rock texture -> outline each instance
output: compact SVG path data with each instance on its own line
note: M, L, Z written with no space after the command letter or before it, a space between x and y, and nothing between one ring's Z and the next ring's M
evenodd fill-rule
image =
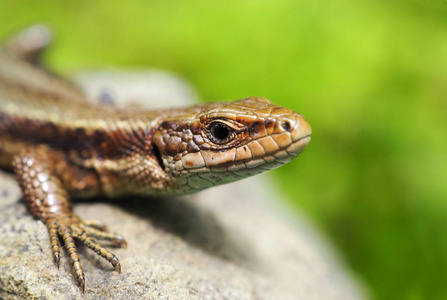
M0 299L7 299L183 299L364 299L363 295L348 273L339 262L332 250L305 221L292 218L282 205L282 197L268 182L268 176L261 176L215 188L190 196L166 198L125 199L89 201L75 204L75 212L84 219L99 219L109 226L110 230L121 233L127 240L129 249L112 249L119 258L123 268L122 274L118 274L111 266L85 247L79 246L81 260L86 276L86 293L81 295L65 252L59 269L53 264L47 230L42 222L34 220L27 211L18 187L11 174L0 171ZM146 79L146 88L139 92L143 97L151 94L152 87L162 85L169 93L175 92L183 102L195 93L182 83L169 77L138 73L139 79ZM119 74L89 75L89 94L95 99L103 92L105 79L119 80ZM122 98L121 92L130 86L112 84L113 88L122 90L111 92ZM164 83L160 83L160 78L165 78Z

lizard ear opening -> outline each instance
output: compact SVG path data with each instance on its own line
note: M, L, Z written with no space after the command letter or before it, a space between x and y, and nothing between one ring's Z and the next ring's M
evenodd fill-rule
M156 158L158 163L162 169L163 170L165 170L165 168L160 151L156 145L155 146L155 142L152 146L153 148L153 152Z

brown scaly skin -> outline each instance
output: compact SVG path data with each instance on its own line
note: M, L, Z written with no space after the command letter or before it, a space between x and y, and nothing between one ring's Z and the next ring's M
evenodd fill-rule
M90 197L95 196L183 194L196 192L209 187L234 181L278 167L291 160L304 150L310 140L311 128L303 116L286 108L278 106L264 98L249 98L230 103L226 102L202 104L190 107L147 111L129 110L91 104L79 89L67 81L51 74L38 65L38 58L42 50L49 42L49 35L45 28L37 26L28 29L6 43L0 51L0 167L14 171L25 198L27 205L34 217L43 221L49 230L50 241L55 263L59 265L61 250L60 238L69 255L81 290L85 291L85 278L74 242L76 238L106 259L120 272L121 268L118 258L92 239L107 240L118 246L126 246L126 242L120 235L107 232L105 226L97 221L84 221L73 213L70 197Z

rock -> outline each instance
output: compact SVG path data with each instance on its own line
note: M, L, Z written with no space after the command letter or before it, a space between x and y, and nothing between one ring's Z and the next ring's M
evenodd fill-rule
M27 211L19 189L12 175L5 172L0 173L0 299L52 299L56 298L77 299L364 299L363 294L330 248L306 221L291 215L283 206L284 200L268 181L268 175L263 175L227 185L210 189L194 195L177 197L137 199L133 198L78 202L75 206L75 212L84 219L99 219L109 226L109 230L121 233L128 242L128 249L111 249L121 260L123 271L120 275L106 262L86 247L79 245L80 258L86 275L86 290L84 295L80 292L65 251L64 251L59 271L53 262L47 230L42 222L34 220ZM139 73L140 82L146 82L147 90L138 91L144 96L151 95L151 86L160 86L160 80L165 81L162 85L171 96L184 102L195 93L183 83L163 75ZM95 84L86 87L91 98L102 98L104 78L111 78L119 83L119 74L101 74L96 76L90 75L88 82ZM118 100L125 98L120 90L115 90ZM109 86L126 89L130 86L115 84Z

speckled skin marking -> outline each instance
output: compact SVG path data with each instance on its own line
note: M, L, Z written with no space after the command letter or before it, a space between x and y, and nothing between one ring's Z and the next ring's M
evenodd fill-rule
M44 27L32 27L10 40L0 51L0 167L14 171L31 213L46 224L55 261L58 266L62 249L60 239L69 255L80 287L85 291L85 278L74 242L76 238L106 259L120 272L121 268L118 258L92 239L108 240L119 246L125 246L126 242L120 235L107 232L105 226L97 221L84 221L73 213L70 198L99 196L183 194L196 192L209 187L234 181L278 167L290 161L303 151L310 141L311 128L303 116L289 109L278 106L264 98L248 98L232 102L210 103L182 108L154 110L118 109L111 105L91 104L77 88L67 81L51 74L38 65L38 57L49 41L49 35Z

